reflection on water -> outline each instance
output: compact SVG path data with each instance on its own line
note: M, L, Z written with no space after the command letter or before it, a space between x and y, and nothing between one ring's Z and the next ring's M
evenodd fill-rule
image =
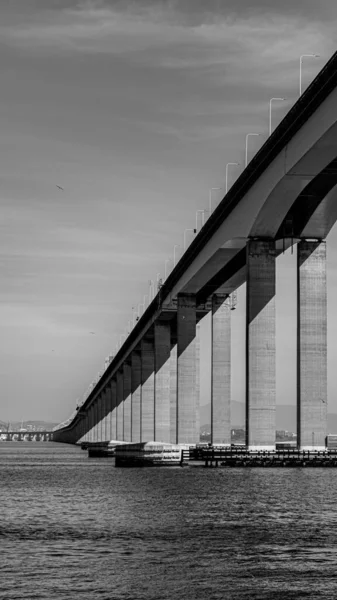
M201 468L137 469L114 469L112 459L88 459L86 453L77 448L51 443L0 443L0 598L9 599L80 600L202 600L336 598L337 536L337 469L205 469Z

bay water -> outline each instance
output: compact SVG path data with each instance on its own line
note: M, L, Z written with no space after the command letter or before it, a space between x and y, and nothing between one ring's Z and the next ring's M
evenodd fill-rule
M90 458L80 448L56 443L0 442L0 597L9 600L26 599L61 600L212 600L337 598L337 469L238 469L208 469L197 467L116 469L112 458Z

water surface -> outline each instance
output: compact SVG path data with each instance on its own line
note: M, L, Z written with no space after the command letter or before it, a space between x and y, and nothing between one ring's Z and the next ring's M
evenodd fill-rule
M115 469L113 459L87 459L87 453L75 447L55 443L3 442L0 447L0 599L81 600L203 600L337 598L337 469L211 469L196 468L138 469Z

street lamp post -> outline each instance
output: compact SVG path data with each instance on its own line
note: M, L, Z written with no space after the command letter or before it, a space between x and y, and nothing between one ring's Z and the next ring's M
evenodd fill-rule
M174 245L174 249L173 253L174 259L174 268L176 265L176 248L179 248L180 246L181 245L176 245L178 244Z
M154 282L153 280L149 280L149 304L154 297Z
M205 210L200 209L196 211L196 227L195 229L197 233L198 227L198 214L201 213L202 215L202 227L204 223L204 217L203 219L205 211Z
M166 259L165 262L165 282L167 278L167 266L171 261L170 257L169 259Z
M185 229L184 234L184 252L186 249L186 233L191 232L195 233L196 231L195 229L187 228L189 229Z
M272 122L271 118L272 108L272 102L275 101L283 101L287 99L285 98L279 98L273 97L275 98L270 99L269 104L269 136L271 135L272 129Z
M145 311L146 305L146 300L148 297L148 295L144 295L143 298L143 305Z
M215 191L223 189L220 187L212 187L214 188L210 188L209 193L209 215L211 215L212 211L212 191Z
M226 164L226 174L225 187L225 191L227 195L228 189L228 168L230 165L234 165L239 166L239 163L235 162L230 162Z
M259 136L262 134L258 133L250 133L246 135L246 140L245 157L245 167L247 167L248 161L248 141L249 137L254 136Z
M302 93L302 66L303 58L305 57L309 57L318 58L321 56L317 54L304 54L300 56L300 63L299 82L299 94L301 97Z

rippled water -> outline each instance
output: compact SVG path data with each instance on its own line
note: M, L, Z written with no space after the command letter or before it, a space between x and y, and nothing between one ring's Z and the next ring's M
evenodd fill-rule
M137 469L114 469L113 459L88 459L86 453L77 448L51 443L0 443L0 598L11 600L25 598L32 599L177 600L337 598L337 509L337 469L205 469L201 468Z

